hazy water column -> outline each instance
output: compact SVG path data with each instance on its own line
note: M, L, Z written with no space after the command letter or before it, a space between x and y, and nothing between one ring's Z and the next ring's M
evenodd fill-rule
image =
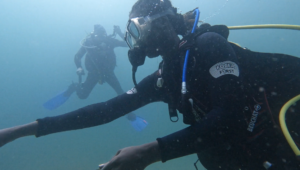
M4 0L0 2L1 9L0 14L0 50L1 75L0 118L0 128L26 123L40 117L56 115L93 103L107 100L115 95L112 89L106 85L96 87L88 100L80 101L75 95L62 107L52 112L42 109L41 104L51 96L65 89L70 82L77 80L73 58L79 47L79 42L86 34L92 30L95 23L100 23L107 29L108 33L112 32L113 25L120 25L122 30L124 30L131 7L135 1L120 1L114 0L108 1L94 0L80 1L62 0L46 1L30 0L26 1L18 0L11 1ZM96 165L110 159L118 149L128 146L141 144L152 141L157 137L161 137L184 127L182 123L171 123L168 117L167 106L163 104L153 104L142 108L137 112L149 122L149 127L141 133L135 132L126 120L122 118L104 126L75 131L56 134L36 139L32 137L16 141L0 149L0 169L14 170L51 169L95 169ZM209 18L205 21L214 24L222 24L231 25L277 23L300 24L298 8L300 4L297 0L286 1L236 0L230 0L226 4L226 0L193 0L189 1L173 0L173 4L183 12L191 10L198 6L201 12L201 19L205 19L215 13L219 14ZM229 39L253 50L271 52L280 52L300 56L300 52L296 45L300 38L299 32L294 31L268 30L234 31L230 33ZM116 52L118 65L115 71L125 91L133 86L131 79L131 67L126 55L127 49L118 48ZM158 163L147 169L194 169L192 164L196 159L196 155L171 161L164 164ZM157 68L159 59L147 59L145 65L139 68L137 75L138 80L151 73Z

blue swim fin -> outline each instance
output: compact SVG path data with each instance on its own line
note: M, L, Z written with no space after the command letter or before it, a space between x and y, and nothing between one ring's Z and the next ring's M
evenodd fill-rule
M142 118L138 116L136 116L135 120L131 120L131 122L130 120L131 124L136 131L142 131L148 124L148 122Z
M69 94L65 93L69 90L65 90L67 91L63 91L63 92L58 94L54 97L49 100L43 104L44 108L45 108L49 110L51 110L55 109L67 101L71 95L72 94Z
M60 106L68 100L71 95L75 92L78 87L81 88L82 79L82 75L79 75L79 83L72 83L68 88L68 89L58 94L54 97L49 100L43 104L44 108L51 110L55 109Z

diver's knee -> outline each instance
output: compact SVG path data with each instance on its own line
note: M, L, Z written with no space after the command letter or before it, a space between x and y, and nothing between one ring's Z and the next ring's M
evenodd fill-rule
M89 95L90 94L78 93L77 94L78 98L83 100L87 98Z
M124 91L122 90L118 90L116 91L117 95L120 95L124 93Z

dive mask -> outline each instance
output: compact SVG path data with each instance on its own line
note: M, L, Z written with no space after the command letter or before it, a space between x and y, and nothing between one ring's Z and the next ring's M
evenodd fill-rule
M145 48L142 43L144 39L148 34L150 30L151 26L151 22L154 20L167 15L175 15L174 8L170 8L160 13L150 16L149 15L145 17L137 17L129 19L128 23L127 24L127 30L124 38L127 44L130 48L128 52L128 57L132 66L132 77L135 87L137 87L137 85L135 75L138 66L143 65L146 57Z
M174 15L174 13L173 8L170 8L165 11L158 14L157 14L150 16L149 15L144 17L137 17L129 19L128 23L127 24L127 30L125 34L125 40L128 46L132 49L137 46L138 46L138 43L137 42L143 39L147 34L150 30L152 21L166 15Z

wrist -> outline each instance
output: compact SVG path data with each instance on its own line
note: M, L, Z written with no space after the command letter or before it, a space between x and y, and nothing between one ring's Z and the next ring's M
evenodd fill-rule
M157 141L155 141L153 142L139 146L143 149L142 150L143 160L148 162L147 163L148 165L156 162L161 161L160 149Z
M118 35L123 38L123 35L125 35L121 32L117 32Z
M36 135L37 130L38 126L38 122L36 121L28 124L27 124L15 127L14 128L12 134L15 139L21 137L29 136L34 135Z

